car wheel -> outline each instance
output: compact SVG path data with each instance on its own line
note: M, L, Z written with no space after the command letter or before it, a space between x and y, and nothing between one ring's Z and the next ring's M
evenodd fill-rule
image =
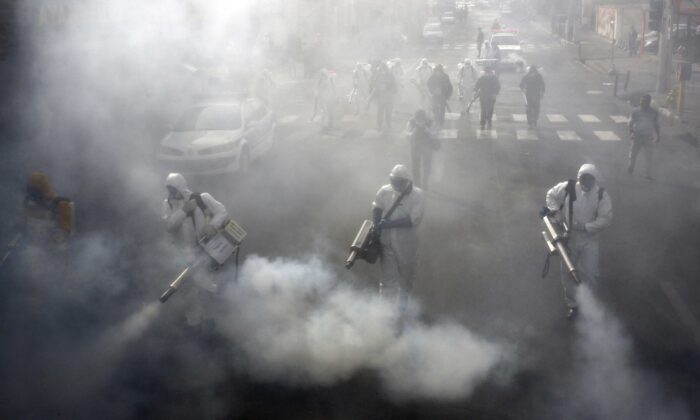
M250 154L247 147L245 148L244 148L241 154L239 164L239 173L243 174L247 174L249 172L250 168Z

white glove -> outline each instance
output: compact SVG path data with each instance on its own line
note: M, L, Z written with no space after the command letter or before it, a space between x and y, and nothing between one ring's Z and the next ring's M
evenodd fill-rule
M586 230L585 223L578 222L574 222L572 228L572 230L576 231L580 231L585 232Z
M186 213L190 213L194 211L197 206L197 204L195 200L186 200L183 205L183 206L182 210Z
M214 225L210 224L206 224L203 229L203 231L204 235L208 237L212 237L217 234L218 230Z

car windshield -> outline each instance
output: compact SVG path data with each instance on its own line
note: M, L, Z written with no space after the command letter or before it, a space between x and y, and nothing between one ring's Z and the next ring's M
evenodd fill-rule
M195 131L218 130L232 130L239 129L241 125L240 105L215 105L211 106L205 106L195 107L183 116L175 127L176 131Z
M503 36L494 36L492 40L493 43L500 46L503 45L519 45L519 44L515 37L511 35L507 35Z

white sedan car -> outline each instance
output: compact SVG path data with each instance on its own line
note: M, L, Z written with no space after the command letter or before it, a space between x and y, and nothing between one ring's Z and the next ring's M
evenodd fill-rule
M211 174L227 172L247 172L251 162L257 160L272 148L276 124L274 114L259 99L251 98L240 101L235 101L198 105L191 108L159 143L156 158L164 170L189 174Z

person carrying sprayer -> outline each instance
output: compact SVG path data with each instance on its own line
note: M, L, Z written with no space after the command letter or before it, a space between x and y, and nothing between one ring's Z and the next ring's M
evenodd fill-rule
M380 293L382 297L397 303L401 314L405 311L411 289L413 284L418 255L418 236L417 229L423 218L425 201L423 190L413 185L410 173L404 165L398 164L392 170L389 177L390 183L380 188L372 205L373 209L372 213L374 224L378 229L381 240L381 251L380 260L382 271L382 279L380 283Z
M596 286L600 276L599 269L599 233L611 224L613 216L612 203L610 197L605 189L599 185L600 176L594 164L583 164L578 172L577 180L570 180L559 183L550 189L546 195L546 206L542 209L541 216L549 216L560 222L565 222L568 227L568 236L567 243L571 261L575 267L580 281L592 287ZM568 308L567 318L571 320L577 315L578 309L576 298L576 281L562 268L561 281L564 293L565 302Z
M197 259L200 248L201 241L215 236L224 226L228 220L228 213L223 204L218 201L209 193L195 193L190 190L183 175L178 173L169 173L164 184L168 194L162 205L162 218L168 231L172 236L176 245L181 248L189 265ZM218 292L220 284L211 273L219 270L219 266L212 261L208 275L197 275L193 278L199 288L209 293L209 295L198 293L199 297L195 299L186 314L187 322L190 326L199 325L202 320L204 301L210 301L210 296Z

